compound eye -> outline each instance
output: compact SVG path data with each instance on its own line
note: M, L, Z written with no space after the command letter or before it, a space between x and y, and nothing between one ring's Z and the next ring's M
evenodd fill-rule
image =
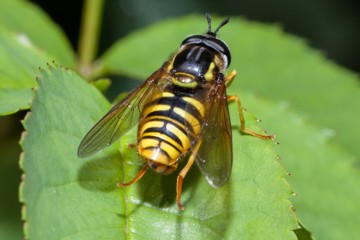
M202 42L204 38L204 36L200 35L192 35L188 37L182 41L181 46L187 44L198 44Z
M214 36L205 34L206 35L192 35L186 38L181 44L181 46L186 45L190 45L190 44L194 45L198 44L199 45L208 47L221 54L224 58L226 62L226 68L230 65L231 59L231 55L228 46L222 40L218 39Z
M231 60L231 56L230 51L227 45L222 41L220 39L212 38L213 39L209 39L206 43L208 46L220 53L226 58L227 66L226 66L227 68L230 64Z

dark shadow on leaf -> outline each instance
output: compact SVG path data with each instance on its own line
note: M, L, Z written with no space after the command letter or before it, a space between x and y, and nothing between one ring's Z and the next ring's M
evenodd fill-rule
M314 239L311 232L307 229L299 222L300 229L299 227L299 229L295 229L294 232L299 240L312 240Z
M181 239L186 238L186 232L183 231L189 215L193 219L198 219L200 225L202 224L210 229L222 229L218 236L223 236L227 229L228 223L231 219L230 187L226 186L223 188L217 189L209 187L210 190L204 194L204 191L199 187L203 186L200 181L206 181L201 173L195 163L183 181L183 195L181 201L188 210L182 211L177 209L176 203L176 182L178 174L183 168L187 161L186 157L179 165L178 169L170 175L161 175L149 169L140 180L127 188L136 188L139 193L139 197L142 203L137 205L131 212L125 215L121 213L116 215L120 218L127 218L139 210L144 205L161 210L167 208L175 208L177 211L176 226L177 232L174 232L176 239ZM117 183L122 182L122 171L123 161L128 162L120 158L120 153L112 151L104 151L103 153L99 153L88 159L81 159L84 163L79 171L78 178L81 187L90 191L97 191L106 192L118 190ZM140 171L141 165L136 164ZM129 176L124 177L129 179Z
M147 172L143 177L137 184L139 184L140 194L142 200L145 204L149 204L157 208L167 208L173 206L177 208L176 201L176 191L177 177L179 173L185 165L187 161L186 157L179 165L176 171L168 175L162 175L155 172L150 169ZM195 175L194 169L198 167L194 165L185 178L183 184L183 193L191 190L191 194L194 194L195 186L197 185L200 174L199 170ZM188 199L182 198L182 202L185 206L189 202L191 205L191 197Z
M108 151L101 154L97 154L92 157L88 159L82 159L79 161L85 161L81 168L78 175L78 179L80 186L90 191L99 191L106 192L113 191L118 189L117 185L116 185L119 180L121 171L120 154L113 151L111 152Z

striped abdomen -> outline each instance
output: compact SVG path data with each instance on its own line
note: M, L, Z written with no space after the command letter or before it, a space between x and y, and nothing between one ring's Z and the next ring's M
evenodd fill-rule
M164 91L152 99L144 108L142 114L142 119L139 126L138 133L138 152L144 160L149 162L149 166L159 173L168 174L175 170L179 159L190 147L190 140L187 134L192 134L196 135L200 131L201 121L204 116L204 111L203 106L200 102L188 95L176 95L170 92Z

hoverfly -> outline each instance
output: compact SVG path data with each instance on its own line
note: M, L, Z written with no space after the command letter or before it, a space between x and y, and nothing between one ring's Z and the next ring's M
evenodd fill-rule
M169 174L176 170L179 162L186 154L190 153L187 163L177 176L176 202L180 210L186 209L181 203L182 182L195 161L209 184L214 187L220 187L228 181L231 171L233 155L231 126L228 107L228 102L233 101L237 102L241 131L250 135L264 139L273 139L273 136L261 135L246 128L239 96L227 96L226 89L232 83L237 71L233 71L225 77L225 71L229 66L231 59L230 51L225 42L216 37L219 29L229 22L229 18L222 21L215 31L211 32L211 17L207 13L208 31L202 35L192 35L183 40L178 51L145 81L125 98L114 106L87 134L82 141L78 149L78 157L87 157L112 144L138 123L137 144L137 153L144 161L144 165L135 177L129 183L119 183L118 186L128 186L138 181L145 173L149 167L155 171L164 175Z

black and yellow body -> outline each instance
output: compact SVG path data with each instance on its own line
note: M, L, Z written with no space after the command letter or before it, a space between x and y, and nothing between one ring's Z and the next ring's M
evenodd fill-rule
M149 162L149 166L159 173L168 174L175 170L180 159L189 149L191 145L192 139L199 135L201 127L204 123L205 119L205 114L208 110L204 102L205 98L214 84L223 84L224 79L223 72L227 65L224 64L224 57L221 52L216 51L207 45L205 41L212 41L213 36L209 35L205 39L202 34L201 36L193 36L183 43L180 49L168 63L164 65L165 75L169 84L159 94L155 94L152 98L148 99L141 114L138 130L138 152L142 158ZM199 37L203 38L197 42L193 43L189 40L198 39ZM226 61L231 56L227 55Z
M232 137L231 126L228 108L228 101L236 101L238 105L241 131L265 139L270 139L274 137L259 134L245 128L240 99L236 96L227 96L226 87L230 85L235 76L235 70L226 77L225 72L231 61L230 51L225 43L216 37L217 31L230 20L225 19L213 33L211 29L211 18L207 14L209 26L208 32L202 35L193 35L186 38L182 43L178 51L143 83L123 100L112 108L88 133L79 146L78 153L79 157L86 157L104 148L117 140L132 127L138 124L137 145L137 152L144 161L144 165L135 178L126 184L118 184L122 186L128 186L140 179L149 167L160 174L169 174L177 169L179 161L183 159L186 154L190 153L187 163L177 176L177 204L180 209L184 209L180 202L183 179L195 161L211 186L219 187L226 183L231 173L232 159Z
M143 116L138 128L138 152L142 158L149 162L149 166L161 174L168 174L174 171L177 167L179 159L187 152L190 147L191 140L188 136L188 131L195 136L200 132L200 124L204 116L203 104L194 98L192 93L186 89L174 89L174 87L169 87L160 94L151 99L142 112Z

